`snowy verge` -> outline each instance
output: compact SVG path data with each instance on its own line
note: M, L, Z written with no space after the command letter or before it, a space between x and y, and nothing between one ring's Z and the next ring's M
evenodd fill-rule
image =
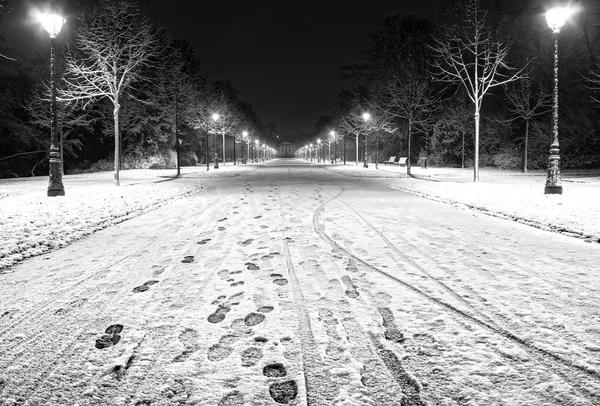
M46 191L48 179L44 177L0 180L0 272L14 264L27 258L42 254L52 249L62 247L97 231L132 218L162 206L173 200L204 190L206 186L199 184L197 178L228 177L237 176L256 168L252 166L237 166L229 165L216 170L207 171L201 167L190 167L182 168L182 176L176 179L174 170L129 170L121 172L121 187L114 186L112 182L112 172L102 172L86 174L68 175L63 178L66 193L65 197L46 197Z
M437 183L418 181L403 185L390 183L389 187L426 198L464 208L475 210L488 215L514 221L537 228L558 233L572 237L583 239L587 242L600 242L600 209L592 203L600 197L599 190L569 188L564 195L544 195L543 186L538 183L531 185L502 184L497 182L487 183Z
M514 221L534 227L582 239L588 242L600 242L600 206L596 205L600 198L600 170L566 171L563 175L563 195L544 195L544 185L546 177L545 171L531 171L527 173L489 168L482 168L480 172L481 181L476 183L472 181L473 169L411 167L412 177L406 175L406 167L379 165L379 169L375 169L372 163L368 168L352 165L328 165L326 169L344 176L376 178L396 178L388 180L388 186L393 189L463 208L474 210L489 215Z

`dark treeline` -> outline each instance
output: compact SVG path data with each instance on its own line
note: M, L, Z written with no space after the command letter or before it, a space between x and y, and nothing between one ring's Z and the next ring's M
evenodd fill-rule
M230 82L214 80L204 74L201 57L190 43L183 39L173 39L163 30L147 18L134 0L94 0L81 7L79 17L70 33L59 34L56 39L56 82L58 98L57 115L64 173L125 168L174 168L179 155L180 165L190 165L243 158L247 143L254 146L257 139L261 145L274 146L279 127L273 122L264 122L253 108L238 97L239 92ZM48 175L51 114L50 93L50 48L28 60L0 38L0 177ZM10 0L0 0L0 21L10 10ZM223 134L227 134L223 151Z
M444 0L434 19L397 14L384 19L371 34L359 60L343 67L341 74L349 86L339 93L331 116L319 118L315 128L312 154L319 138L322 146L334 142L340 160L345 147L347 160L382 162L392 156L406 156L414 165L419 157L427 157L430 164L530 169L547 168L552 134L554 36L546 21L545 13L555 2L536 0L514 2L509 8L505 2L489 0ZM570 4L572 12L559 34L559 135L561 166L568 168L600 167L600 1L580 0ZM309 140L298 153L306 155L311 153ZM360 118L365 111L372 115L368 122Z

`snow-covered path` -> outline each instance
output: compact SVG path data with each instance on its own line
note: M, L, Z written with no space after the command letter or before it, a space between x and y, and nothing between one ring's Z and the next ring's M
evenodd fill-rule
M582 241L438 203L386 187L385 179L348 178L299 161L276 160L248 173L225 179L201 179L206 189L89 236L66 247L24 261L0 277L0 405L448 405L600 405L600 283L596 270L600 257L600 247Z

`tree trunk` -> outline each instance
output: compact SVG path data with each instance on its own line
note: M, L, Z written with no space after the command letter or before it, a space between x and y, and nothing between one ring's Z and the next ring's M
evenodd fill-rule
M464 130L461 132L462 136L462 154L461 158L462 162L461 164L461 168L464 169L465 161L465 132Z
M480 107L476 106L475 117L475 136L474 167L474 182L479 182L479 145L480 117L479 108Z
M206 161L207 171L209 171L209 134L207 130L206 133L206 151L205 153L206 157Z
M407 136L408 138L407 145L407 174L411 176L411 141L412 125L412 121L409 117L408 126L408 132Z
M233 138L233 164L236 165L236 146L235 135Z
M120 186L120 181L119 174L121 157L120 154L120 144L119 119L119 111L120 107L118 97L115 98L113 114L114 118L115 148L114 165L114 182L116 186Z
M225 133L223 133L222 148L222 162L225 167L226 158L226 154L225 149L226 151L225 138Z
M178 135L178 117L177 113L178 109L178 104L177 97L175 97L175 112L174 121L175 127L174 125L175 135L176 149L177 171L177 176L180 176L180 145Z
M523 166L523 173L527 173L528 167L528 143L529 123L529 118L527 118L526 121L525 140L524 145Z
M344 146L343 155L344 165L346 165L346 160L347 144L347 139L345 135L344 138Z
M358 165L359 157L359 150L358 152L359 144L359 136L357 133L356 138L356 163L354 164Z
M60 166L61 174L63 175L65 174L64 169L64 136L63 127L61 126L59 134L59 141L60 147L59 145L60 151L59 150L60 155Z

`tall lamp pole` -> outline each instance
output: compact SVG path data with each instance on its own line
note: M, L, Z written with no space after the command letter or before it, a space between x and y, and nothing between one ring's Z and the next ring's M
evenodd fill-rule
M242 134L243 139L246 144L247 148L247 153L245 159L243 156L242 159L242 163L245 164L247 163L247 159L249 154L249 148L248 135L248 131L243 131ZM243 154L243 146L242 148L242 156Z
M368 161L367 146L367 133L365 130L364 141L364 161L363 166L364 168L368 168L368 164L367 159ZM371 117L369 113L363 113L362 117L365 122L365 123L369 121ZM376 166L377 168L377 163Z
M49 183L47 191L47 196L51 197L58 196L65 196L64 186L62 181L61 158L58 147L57 124L56 78L55 67L55 55L56 37L60 31L65 21L65 19L57 14L47 14L42 16L41 21L44 28L48 33L50 38L51 91L51 109L52 113L51 126L51 138L49 158Z
M215 160L214 169L219 169L219 165L218 163L219 159L217 151L217 132L215 128L214 137L214 156ZM212 115L212 118L215 123L219 120L220 116L217 112Z
M334 163L334 159L332 159L331 154L331 143L335 141L335 131L331 130L330 133L331 140L329 143L329 155L330 163ZM337 150L336 152L336 149L334 151L334 155L335 157ZM336 144L336 148L337 146L337 142Z
M560 169L559 165L560 161L558 135L558 50L558 38L560 30L570 14L569 7L556 7L546 12L546 17L549 28L553 30L554 48L554 82L553 105L553 140L550 149L550 154L548 160L548 167L547 178L545 188L545 194L562 194L562 184L560 174Z

